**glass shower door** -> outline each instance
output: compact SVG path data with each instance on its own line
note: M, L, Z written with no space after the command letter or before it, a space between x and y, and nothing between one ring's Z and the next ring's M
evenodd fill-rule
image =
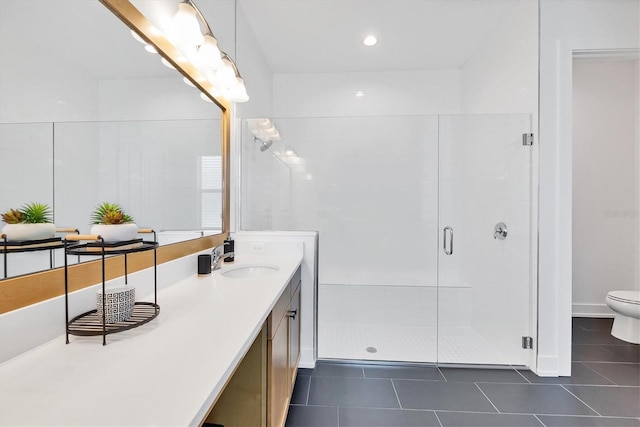
M531 133L531 119L529 114L511 114L507 115L460 115L439 117L439 238L438 265L438 363L527 365L529 350L523 349L523 338L530 335L531 197L531 147L523 144L523 134Z

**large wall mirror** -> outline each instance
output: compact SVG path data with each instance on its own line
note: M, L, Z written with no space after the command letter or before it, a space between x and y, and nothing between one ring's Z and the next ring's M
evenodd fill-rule
M189 66L179 67L171 57L171 46L163 46L163 38L148 41L160 43L156 50L165 56L164 65L159 54L144 50L144 44L133 38L131 28L144 38L152 26L129 1L22 0L2 0L0 8L0 212L32 202L47 203L52 207L55 226L78 229L82 233L89 233L91 211L103 201L119 203L133 217L138 226L157 230L160 245L184 247L187 253L217 241L228 228L228 161L229 111L225 102L201 95L202 87L192 80L188 86ZM49 252L11 253L6 257L7 277L4 277L5 257L0 255L0 297L6 298L5 284L15 278L25 283L33 273L58 267L64 263L64 254L58 249L51 260ZM174 248L166 249L176 257L185 251ZM179 245L195 239L206 242Z

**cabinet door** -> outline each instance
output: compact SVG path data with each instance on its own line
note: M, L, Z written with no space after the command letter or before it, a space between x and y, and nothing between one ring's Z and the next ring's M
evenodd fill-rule
M289 328L289 377L291 386L291 390L293 390L293 383L294 385L300 356L300 348L301 314L300 310L301 306L301 297L300 286L297 286L297 289L293 295L289 308L288 314Z
M274 427L279 427L284 425L290 391L288 356L288 331L287 322L283 321L275 332L272 339L268 341L268 381L269 385L268 400L268 425Z

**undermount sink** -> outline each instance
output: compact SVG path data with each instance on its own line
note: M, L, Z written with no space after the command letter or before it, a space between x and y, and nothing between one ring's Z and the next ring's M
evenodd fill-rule
M274 273L278 271L279 267L274 265L264 264L245 264L243 265L233 266L225 269L220 272L221 276L229 278L246 278L262 276Z

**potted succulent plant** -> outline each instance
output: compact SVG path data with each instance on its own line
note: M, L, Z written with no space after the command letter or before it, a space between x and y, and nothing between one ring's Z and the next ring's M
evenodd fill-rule
M91 229L91 234L99 235L103 238L105 242L114 242L125 241L134 239L137 234L137 226L131 216L125 213L123 209L116 203L103 202L97 206L91 215L91 222L93 225Z
M37 240L52 238L55 234L55 226L52 222L52 213L50 208L47 204L35 202L31 202L18 209L10 209L1 215L2 221L6 223L1 232L6 235L8 240L16 241Z

